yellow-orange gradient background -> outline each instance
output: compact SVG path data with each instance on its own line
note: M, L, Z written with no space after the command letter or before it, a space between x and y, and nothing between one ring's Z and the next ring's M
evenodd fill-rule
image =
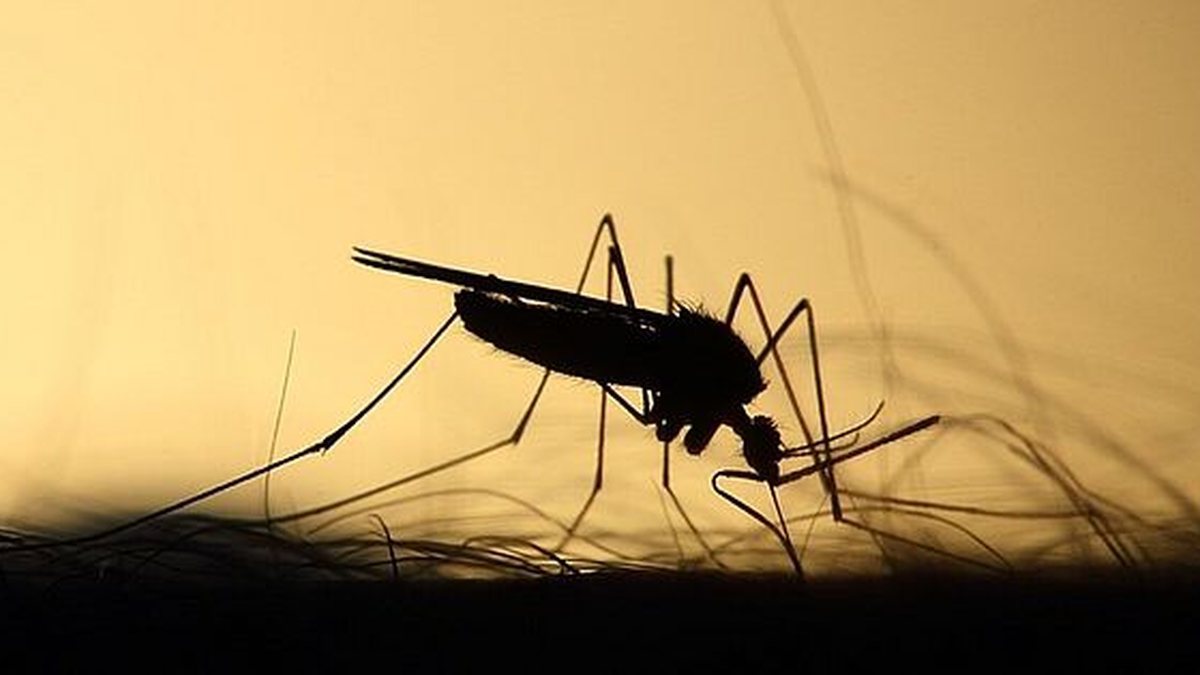
M801 296L815 303L834 428L857 422L884 398L888 408L868 437L928 413L995 413L1054 448L1089 486L1149 518L1195 531L1186 500L1200 485L1194 438L1200 427L1200 168L1200 6L1193 2L783 3L782 17L766 2L503 2L23 3L7 9L0 31L0 214L2 224L0 521L16 527L90 529L171 501L266 461L291 331L297 343L277 455L311 443L349 416L413 354L451 309L452 288L371 271L349 261L354 244L565 288L574 284L598 217L614 212L640 303L663 306L663 254L676 255L678 295L722 311L739 271L753 273L776 320ZM282 513L367 490L509 434L539 374L455 329L402 386L330 455L307 459L273 477L271 510ZM541 534L550 527L499 497L476 493L433 496L390 508L381 502L447 488L494 488L568 520L588 492L598 393L589 384L554 379L522 445L379 496L344 524L367 529L370 510L389 516L397 532ZM896 445L845 467L846 480L903 497L1034 509L1062 502L1046 481L979 439L932 436ZM654 436L612 407L607 483L585 533L662 544L682 521L660 505ZM740 466L735 439L724 432L700 461L676 452L676 486L703 530L757 532L755 524L710 493L707 479L716 468ZM1057 523L1000 520L991 538L1024 537L1065 556L1088 553ZM811 560L839 566L837 545L871 547L822 518L809 545ZM227 514L262 513L261 482L197 507ZM813 480L786 490L785 505L793 516L818 510L822 494ZM813 408L802 334L784 347L808 411ZM759 407L780 418L791 442L799 435L775 386ZM738 330L761 345L750 320ZM934 531L935 545L960 546Z

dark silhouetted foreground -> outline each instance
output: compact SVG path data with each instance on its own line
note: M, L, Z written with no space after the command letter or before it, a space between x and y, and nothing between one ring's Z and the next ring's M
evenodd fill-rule
M936 574L800 582L793 576L761 576L624 569L618 565L585 567L512 542L489 547L396 541L388 558L359 556L354 540L316 545L234 523L195 518L164 520L154 531L73 550L45 548L25 553L4 552L0 621L5 669L80 669L139 660L164 671L212 671L245 664L247 657L278 672L383 667L389 670L491 668L575 669L581 666L643 670L649 667L829 672L855 666L894 669L940 665L968 671L1053 665L1141 673L1149 667L1193 667L1200 652L1200 587L1189 569L1138 575L1081 568L1037 576L989 577Z

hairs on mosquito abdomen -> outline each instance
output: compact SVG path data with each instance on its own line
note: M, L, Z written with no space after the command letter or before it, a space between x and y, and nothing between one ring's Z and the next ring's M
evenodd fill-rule
M654 330L623 314L580 309L570 309L539 303L524 302L473 290L462 290L455 294L455 306L467 330L479 338L504 351L557 372L594 381L603 381L613 384L662 389L662 371L646 366L661 361L660 347Z
M465 288L454 295L456 308L468 331L498 348L556 372L607 384L640 387L659 393L686 411L711 413L714 420L725 413L730 404L745 405L762 392L766 385L754 356L742 339L724 322L703 312L685 309L675 316L662 315L658 322L622 312L568 307L519 300Z

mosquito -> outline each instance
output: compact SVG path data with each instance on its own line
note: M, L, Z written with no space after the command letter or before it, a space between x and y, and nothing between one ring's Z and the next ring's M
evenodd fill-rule
M667 296L665 313L637 306L612 216L606 213L596 229L579 282L573 292L428 263L356 246L353 261L376 269L456 285L451 321L459 318L467 331L497 348L544 368L542 379L513 436L504 444L517 443L551 372L592 381L601 388L596 471L591 492L569 527L563 543L572 536L602 488L605 412L610 398L641 424L653 428L662 446L662 485L696 535L700 537L670 487L669 448L682 432L684 449L693 456L703 453L720 427L727 427L742 441L741 453L750 470L722 470L713 476L713 489L723 498L768 527L781 540L798 574L801 570L775 488L814 474L821 476L835 521L843 520L833 466L937 423L937 416L928 417L870 443L835 454L832 442L857 432L876 418L883 404L863 423L832 436L828 428L812 307L808 299L800 299L776 330L771 327L750 274L740 274L723 320L674 300L672 258L666 257ZM806 320L819 422L819 436L808 426L776 345L801 314ZM773 358L806 442L787 448L773 417L749 414L746 407L768 387L761 368L768 357ZM778 527L718 484L723 477L766 484L779 519ZM748 297L767 340L756 354L733 329L734 319ZM608 237L605 299L586 296L582 292L604 236ZM785 459L810 456L813 465L785 473L779 468ZM616 389L620 386L640 389L640 403L636 405ZM614 275L624 302L614 302Z
M691 455L701 455L721 427L728 427L742 442L741 452L750 470L724 469L712 476L714 492L768 528L781 542L798 576L804 574L776 493L778 487L817 474L825 487L835 522L844 520L834 472L836 465L939 423L939 416L931 415L862 445L857 445L858 432L876 419L883 403L864 421L835 434L829 434L812 306L806 298L798 301L777 328L772 329L750 274L740 274L723 320L675 301L672 260L667 256L667 301L664 313L637 306L612 217L606 213L594 233L580 280L573 292L427 263L355 246L352 260L375 269L457 285L452 313L398 373L347 421L313 444L191 496L104 531L66 540L18 545L3 550L13 552L94 542L161 518L271 472L311 454L329 451L414 369L457 319L466 330L496 347L544 368L533 396L510 436L344 501L348 503L448 469L520 441L552 372L596 382L601 391L596 471L588 498L567 529L559 549L572 537L602 488L607 400L611 397L638 423L653 427L662 447L662 485L697 538L703 541L670 486L670 446L682 432L684 449ZM801 315L805 317L819 421L819 436L807 423L776 345ZM767 386L761 368L768 357L773 360L805 442L790 448L783 443L777 422L767 415L750 415L746 408ZM778 518L778 525L722 487L722 478L766 484ZM731 327L747 297L767 341L756 354ZM605 299L595 298L582 293L603 237L608 236ZM785 460L808 457L811 465L784 472L780 466ZM640 388L640 406L629 401L616 387ZM614 302L613 277L620 285L623 302ZM849 444L835 448L834 442L849 437Z

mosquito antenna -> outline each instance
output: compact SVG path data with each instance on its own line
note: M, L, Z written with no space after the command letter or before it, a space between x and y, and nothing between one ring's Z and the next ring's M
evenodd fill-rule
M872 413L864 420L848 428L829 436L827 440L831 443L853 435L857 438L857 433L871 424L878 416L885 405L882 400ZM814 442L790 448L786 448L782 454L785 458L797 456L808 455L824 452L825 438ZM833 448L829 448L831 453Z

